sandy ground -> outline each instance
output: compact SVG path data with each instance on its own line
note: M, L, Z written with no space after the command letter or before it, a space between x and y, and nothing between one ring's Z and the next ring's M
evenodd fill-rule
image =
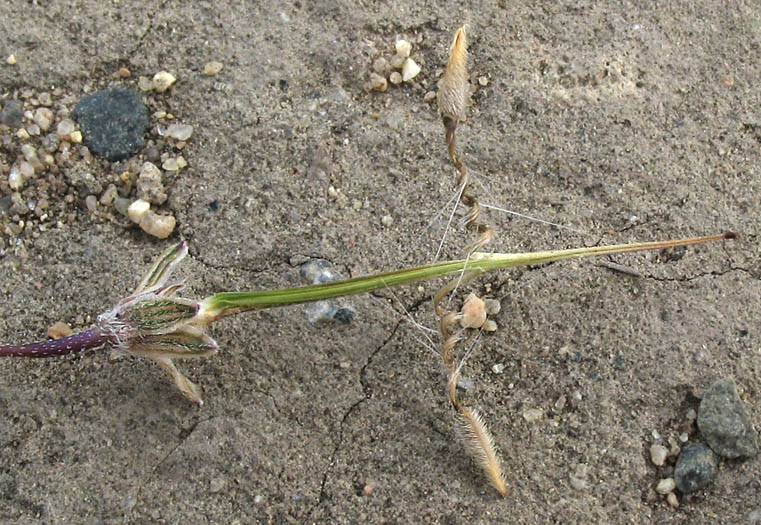
M131 289L152 258L177 238L189 240L192 258L184 267L191 298L217 291L300 285L296 262L323 257L348 276L432 261L445 225L434 217L453 195L455 175L446 158L440 118L423 96L437 84L453 32L467 16L472 23L471 74L489 81L477 89L460 140L482 201L577 228L583 235L490 212L486 218L497 230L493 251L522 251L738 231L739 241L690 249L680 258L654 254L616 257L641 277L612 272L591 260L492 274L472 288L503 303L496 334L482 338L464 373L475 384L466 397L484 413L505 460L511 495L501 500L463 451L454 434L441 364L400 311L433 328L432 284L346 300L358 313L352 325L309 325L298 307L226 319L211 329L222 350L213 359L179 364L203 388L206 405L200 410L183 398L152 363L130 358L111 362L103 350L51 361L4 360L0 365L0 515L6 523L749 523L761 516L759 459L721 462L714 482L671 508L653 488L671 469L652 466L647 449L656 441L677 441L703 390L719 376L734 377L757 429L761 428L761 291L758 238L761 191L761 14L754 2L335 2L36 1L0 4L0 86L3 98L59 88L74 98L110 85L136 86L138 76L168 70L179 79L170 92L151 96L196 131L183 152L190 166L168 181L168 209L179 219L173 239L161 242L102 213L90 215L79 192L61 226L4 238L0 275L0 338L8 343L40 338L56 320L81 329ZM396 37L408 38L423 72L411 83L370 94L362 89L377 55L392 56ZM459 257L469 237L449 236L444 256ZM309 170L320 147L331 153L329 170ZM115 172L98 161L90 169L97 180L109 182ZM211 59L225 64L216 78L201 73ZM529 424L522 413L541 408L544 417ZM11 163L17 152L5 144L0 156ZM570 484L581 464L587 471L582 483ZM122 65L134 74L127 80L114 76ZM16 66L3 62L13 52Z

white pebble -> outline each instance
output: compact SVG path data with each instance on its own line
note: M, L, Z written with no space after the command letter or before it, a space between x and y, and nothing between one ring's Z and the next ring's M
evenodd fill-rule
M206 63L203 71L204 75L210 76L214 76L218 74L222 70L224 66L221 62L215 61L211 61Z
M10 54L6 59L6 63L9 65L16 65L17 61L15 54Z
M667 503L673 508L678 508L679 506L679 502L677 497L675 493L674 492L670 492L667 496Z
M168 137L173 138L180 141L185 141L189 139L192 134L194 129L193 126L186 124L170 124L167 128L165 134Z
M668 455L668 449L662 445L654 444L650 447L650 455L652 463L657 466L661 466L664 464L665 460Z
M419 74L421 70L421 68L415 61L410 58L407 58L404 63L402 69L402 79L405 83L411 80Z
M179 170L179 166L177 160L178 159L172 158L171 157L167 159L162 163L162 168L167 171L177 171Z
M671 492L676 488L676 484L674 478L664 478L659 481L656 487L656 492L662 495L665 495Z
M500 374L504 371L505 367L505 365L501 363L499 363L492 366L492 371L496 374Z
M162 239L169 237L175 228L176 220L172 215L159 215L151 211L148 211L139 223L141 229L150 235Z
M69 135L76 129L75 124L72 120L68 119L63 119L57 124L56 132L59 137L64 137Z
M153 76L152 82L152 86L155 91L161 93L165 92L168 89L175 83L176 77L170 73L166 71L160 71Z
M389 79L392 84L397 85L401 83L402 81L402 76L399 72L395 71L390 74L390 75Z
M150 210L150 203L142 199L138 199L133 202L127 209L127 214L130 220L135 223L140 224L142 220L147 214Z
M188 163L184 157L179 155L176 159L177 165L179 169L183 169L183 168L187 167Z
M523 412L522 416L527 422L531 423L537 421L543 417L543 410L536 408L532 409L529 409Z
M25 183L26 179L18 167L19 166L14 165L11 169L10 173L8 177L8 183L11 189L15 191L18 191L22 189Z
M411 44L408 40L400 39L395 41L396 55L403 58L409 57L411 50Z
M35 111L33 119L35 123L39 126L41 130L46 131L50 128L54 117L53 113L50 109L45 107L41 107Z
M69 134L70 141L77 144L82 142L82 135L81 131L76 130Z
M498 329L498 325L495 321L491 319L487 319L481 327L483 331L488 332L494 332Z
M384 215L381 220L382 225L387 227L392 225L393 223L393 219L394 218L389 215Z

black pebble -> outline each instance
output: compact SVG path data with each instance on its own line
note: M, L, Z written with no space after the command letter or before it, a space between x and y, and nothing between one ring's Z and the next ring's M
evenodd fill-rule
M128 158L144 146L144 134L148 125L148 110L135 91L120 87L111 87L84 97L77 104L72 115L79 123L89 148L93 153L110 161L116 161Z
M674 470L674 478L678 489L685 494L693 492L702 488L708 484L714 477L717 462L714 453L705 445L701 443L691 443L684 446L681 452Z
M338 308L333 315L334 319L344 324L349 324L353 320L355 313L351 310L347 308Z
M24 113L23 110L23 102L16 100L7 100L0 112L0 123L1 123L12 128L18 127L21 125Z

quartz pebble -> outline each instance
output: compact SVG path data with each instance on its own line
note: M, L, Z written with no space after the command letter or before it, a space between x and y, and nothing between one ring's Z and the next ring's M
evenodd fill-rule
M166 71L160 71L153 76L152 82L152 86L155 91L159 93L162 93L168 90L176 81L176 77L170 73Z
M97 207L97 198L93 195L88 195L85 199L85 205L87 209L90 213L94 213L96 211Z
M150 210L150 203L142 199L138 199L130 204L127 210L127 214L130 220L138 225Z
M150 235L162 239L169 237L173 231L176 225L176 220L174 216L168 215L160 215L148 210L142 218L139 223L141 229Z
M39 107L35 112L33 118L34 122L38 125L41 130L46 131L50 128L54 117L53 112L49 108L45 107Z
M17 64L17 60L15 54L11 54L6 58L6 62L7 64L12 66Z
M221 62L217 61L210 61L204 65L203 74L209 76L214 76L218 74L222 70L224 66Z
M10 188L14 191L18 191L22 189L26 181L26 179L20 170L18 166L14 165L11 169L8 178L8 183Z
M402 79L404 82L408 82L417 76L420 72L421 68L415 61L410 58L407 58L404 63L402 69Z
M668 449L661 445L657 444L653 444L650 448L650 455L652 463L657 466L661 466L663 465L668 454Z
M543 417L543 410L536 408L532 408L534 409L529 409L523 412L522 416L526 422L531 423L537 421Z
M676 481L672 478L664 478L659 481L656 487L656 492L662 495L666 495L671 492L676 488Z
M184 141L188 140L191 136L194 130L193 126L186 124L170 124L167 128L165 132L166 136L180 141Z
M392 84L397 85L401 83L403 79L402 75L399 72L395 71L390 74L389 80Z
M145 162L142 166L137 181L137 192L138 198L155 204L163 204L167 199L167 195L163 186L161 170L151 162Z
M396 53L398 57L406 58L410 56L412 46L410 42L404 39L400 39L395 42Z
M76 129L75 124L72 120L67 118L60 121L57 126L56 132L59 137L65 137L69 135Z
M178 171L179 169L179 163L178 163L176 158L171 158L171 157L167 159L162 163L162 168L167 171Z

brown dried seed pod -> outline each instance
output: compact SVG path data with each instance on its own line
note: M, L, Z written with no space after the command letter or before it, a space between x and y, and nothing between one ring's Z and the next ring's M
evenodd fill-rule
M465 122L465 110L467 103L469 90L467 68L467 47L465 29L465 24L456 31L450 51L450 57L443 77L439 83L438 103L442 116L457 122Z

